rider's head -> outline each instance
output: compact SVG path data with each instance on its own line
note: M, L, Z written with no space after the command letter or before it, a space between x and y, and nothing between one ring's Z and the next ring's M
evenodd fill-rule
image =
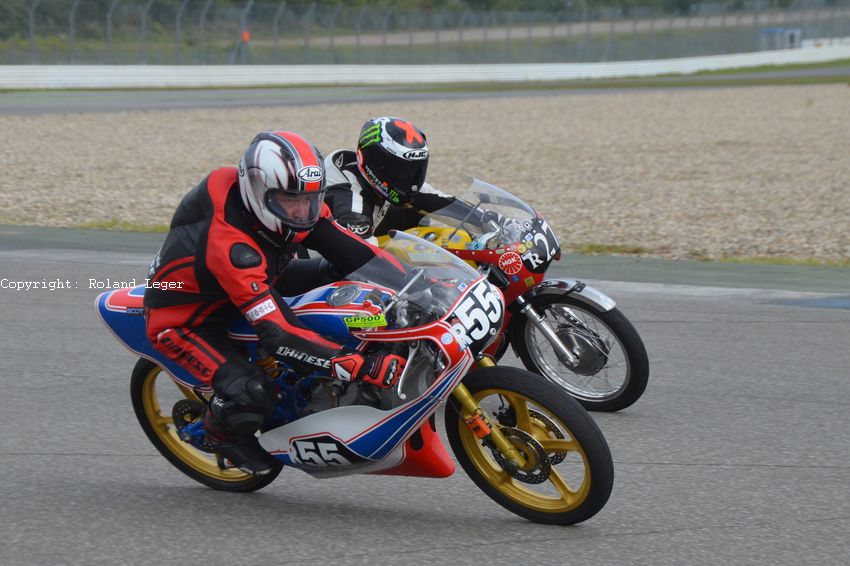
M429 153L425 134L410 122L396 117L384 116L371 119L365 123L361 131L356 151L358 168L371 187L382 199L386 199L397 205L407 204L421 188L425 180Z
M325 179L323 159L318 150L297 133L279 131L267 131L255 136L239 163L239 182L242 199L246 207L267 229L280 235L284 240L291 240L298 232L310 230L320 218L325 192Z

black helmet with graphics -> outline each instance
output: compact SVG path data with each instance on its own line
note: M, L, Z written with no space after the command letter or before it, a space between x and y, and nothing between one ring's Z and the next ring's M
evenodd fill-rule
M255 136L239 163L239 184L243 203L265 228L280 235L286 240L294 239L296 233L312 229L320 217L325 193L325 178L324 161L318 150L300 135L283 131L266 131Z
M386 199L397 205L407 204L421 188L425 180L429 157L429 153L425 134L410 122L397 117L383 116L368 120L361 130L356 152L358 168L371 187L382 199Z

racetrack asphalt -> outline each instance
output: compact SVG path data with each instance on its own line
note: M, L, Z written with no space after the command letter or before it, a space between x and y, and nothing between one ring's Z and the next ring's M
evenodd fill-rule
M319 481L289 468L270 487L250 495L225 494L202 487L172 468L149 443L136 422L129 399L129 375L135 360L101 324L92 306L98 290L88 288L88 280L141 278L163 235L6 227L0 228L0 281L73 281L72 289L16 291L1 287L0 428L1 564L173 564L199 560L207 564L267 563L394 564L842 564L850 553L850 436L848 432L850 337L850 270L820 268L732 265L566 256L556 273L579 277L615 298L643 337L650 355L651 377L645 396L625 412L593 415L611 446L615 468L615 488L605 509L584 524L568 528L537 525L513 516L486 497L460 470L446 480L362 475Z

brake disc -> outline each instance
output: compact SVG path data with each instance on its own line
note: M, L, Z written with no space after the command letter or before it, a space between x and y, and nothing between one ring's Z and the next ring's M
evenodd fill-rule
M512 477L523 483L532 484L539 484L548 480L552 470L552 465L541 444L529 434L519 429L504 426L501 431L513 446L522 453L526 460L526 464L521 468L508 459L496 448L492 447L492 454L497 463Z
M553 420L544 414L529 408L529 413L532 419L536 419L542 424L544 429L549 433L551 437L562 441L565 437L562 431ZM502 410L494 412L494 416L502 427L514 427L516 424L516 418L515 413L511 407L504 407ZM555 465L559 464L565 460L567 453L566 451L558 451L548 455L551 465Z
M563 433L556 423L546 415L532 409L529 410L531 418L535 419L541 422L548 433L554 438L562 441L565 437ZM567 451L559 451L548 454L548 458L552 466L562 463L567 455Z

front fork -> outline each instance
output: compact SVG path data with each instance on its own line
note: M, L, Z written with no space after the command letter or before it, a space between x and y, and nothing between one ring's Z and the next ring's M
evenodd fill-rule
M570 351L550 325L547 320L543 317L533 308L532 304L521 296L516 298L516 302L519 307L519 312L527 317L530 323L536 327L550 343L556 355L560 361L569 367L575 367L578 362L577 357Z
M452 394L462 407L461 416L476 436L487 439L509 460L514 461L517 467L521 469L526 463L526 459L518 449L507 439L498 426L494 426L492 421L480 407L472 395L463 383L458 383ZM490 357L485 356L478 359L478 365L483 368L492 367L496 365Z

